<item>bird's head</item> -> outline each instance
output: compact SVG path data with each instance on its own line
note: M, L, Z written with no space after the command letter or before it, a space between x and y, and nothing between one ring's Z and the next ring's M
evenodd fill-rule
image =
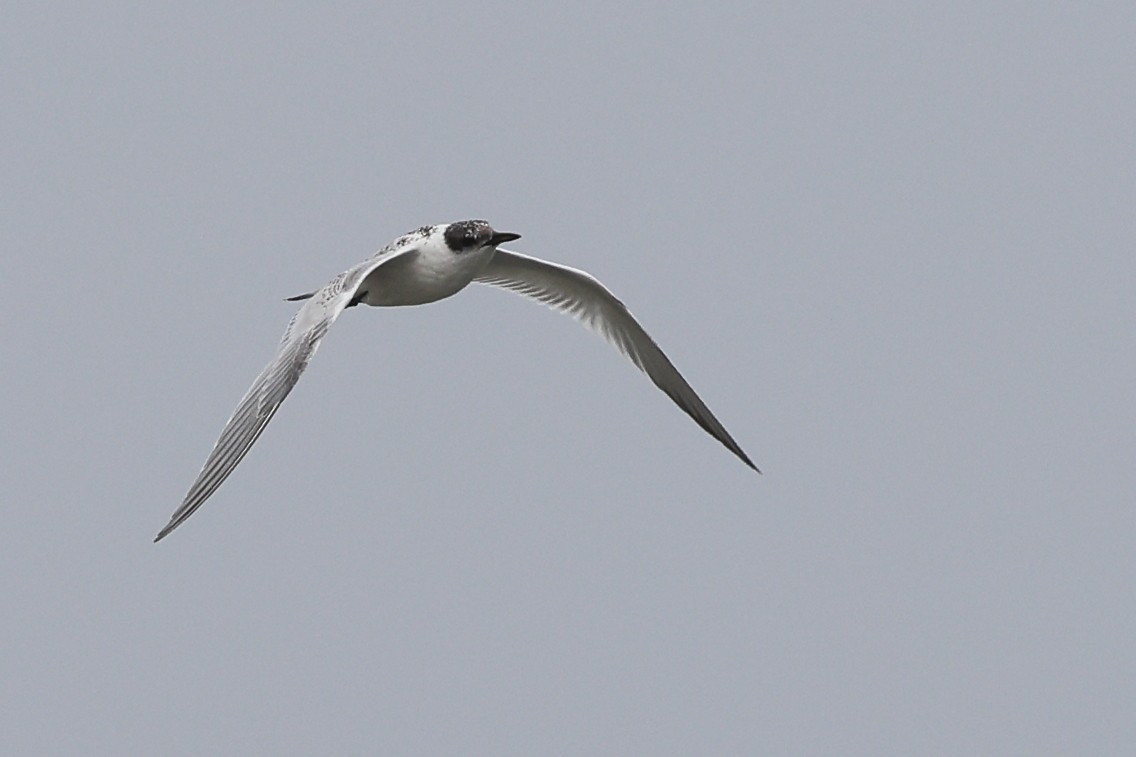
M447 247L456 254L470 252L488 247L494 248L503 243L509 242L520 238L520 234L505 232L496 232L485 220L468 220L451 223L442 228L442 236Z

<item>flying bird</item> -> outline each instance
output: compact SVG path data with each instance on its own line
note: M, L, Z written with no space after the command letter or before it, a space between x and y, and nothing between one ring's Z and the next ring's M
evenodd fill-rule
M234 411L184 499L154 541L163 539L198 509L225 480L257 440L314 355L328 329L345 309L361 304L380 307L420 305L451 297L473 281L507 289L570 315L603 337L641 370L690 417L753 470L757 468L619 299L587 272L498 248L521 237L517 233L497 232L484 220L470 220L421 228L399 237L364 261L343 272L316 291L286 299L307 300L290 321L274 357L259 374Z

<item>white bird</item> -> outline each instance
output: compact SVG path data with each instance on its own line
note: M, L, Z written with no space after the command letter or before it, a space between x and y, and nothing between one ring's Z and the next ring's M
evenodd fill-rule
M426 304L452 296L474 281L511 290L568 314L606 339L641 370L698 424L754 470L758 470L621 301L587 272L497 248L500 244L520 239L520 234L497 232L482 219L420 228L398 238L366 260L340 274L317 291L287 299L307 301L289 322L276 354L254 381L227 423L183 501L153 541L160 541L194 513L216 490L251 448L313 357L323 336L344 309L361 303L373 306L397 306Z

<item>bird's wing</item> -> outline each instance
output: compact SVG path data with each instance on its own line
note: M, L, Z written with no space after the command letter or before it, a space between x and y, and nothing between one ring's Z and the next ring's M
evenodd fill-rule
M327 330L352 300L361 282L374 270L390 260L414 252L413 248L406 247L389 253L380 253L339 275L311 296L290 321L275 355L256 378L225 425L218 439L183 501L154 541L159 541L176 528L207 500L229 475L259 437L314 355Z
M475 280L481 283L501 287L531 298L561 312L568 314L603 337L641 370L684 411L706 431L753 469L758 469L620 300L597 280L586 272L498 248L490 263Z

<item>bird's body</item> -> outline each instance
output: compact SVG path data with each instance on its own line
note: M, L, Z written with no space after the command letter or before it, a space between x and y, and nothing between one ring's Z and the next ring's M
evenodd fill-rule
M319 290L288 299L306 301L289 323L276 354L254 382L233 413L184 500L154 541L164 538L194 512L230 474L262 432L315 353L328 328L346 308L361 304L384 307L427 304L453 295L474 281L509 289L571 315L607 339L641 370L695 421L754 470L758 470L624 306L605 287L587 273L497 248L500 244L520 238L517 234L495 232L485 221L466 221L425 227L401 236L366 260L340 274Z
M373 306L402 306L426 304L451 296L467 286L490 263L496 248L489 245L458 254L448 247L443 236L426 234L413 252L399 256L373 271L362 280L358 288L362 303ZM413 235L410 240L403 244L413 244Z

